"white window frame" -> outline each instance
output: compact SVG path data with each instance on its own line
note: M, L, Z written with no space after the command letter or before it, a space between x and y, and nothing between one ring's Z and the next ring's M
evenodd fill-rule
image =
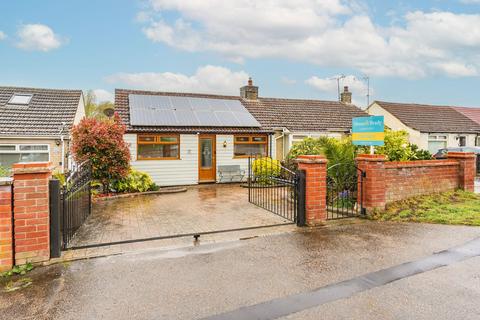
M33 96L32 94L16 93L12 95L7 104L22 105L28 105L30 102ZM15 101L17 97L18 98L22 99L23 98L26 100L22 101Z
M25 154L40 153L45 154L45 152L48 156L48 162L50 162L51 158L50 149L50 145L48 144L23 143L22 144L0 143L0 147L7 146L14 147L14 150L1 150L0 148L0 154ZM24 146L47 146L46 150L22 150L20 149Z

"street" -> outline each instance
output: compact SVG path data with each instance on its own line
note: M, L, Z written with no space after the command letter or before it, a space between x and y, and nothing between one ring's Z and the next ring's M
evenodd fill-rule
M27 276L34 281L30 287L11 293L2 293L0 297L1 319L194 319L205 318L272 300L310 291L373 272L428 257L437 252L461 245L480 237L480 228L470 227L361 221L353 223L334 224L313 230L298 231L243 240L204 244L171 250L152 249L120 255L37 268ZM451 260L448 266L428 271L420 270L418 274L357 293L285 316L281 319L478 319L480 315L480 256L466 258L461 261Z

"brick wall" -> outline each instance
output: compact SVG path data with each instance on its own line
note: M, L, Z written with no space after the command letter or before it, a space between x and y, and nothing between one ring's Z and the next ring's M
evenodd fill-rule
M48 182L51 176L52 171L49 163L21 163L13 165L14 190L14 225L15 253L15 264L20 265L29 262L39 262L48 260L50 256L49 239L49 203Z
M12 237L12 227L11 223L12 219L12 194L11 181L4 180L0 182L0 272L2 272L11 269L13 262Z
M380 155L359 155L356 160L359 168L364 171L366 175L363 179L363 206L370 212L377 209L383 210L388 203L420 195L430 194L459 189L470 191L474 191L474 183L476 171L476 166L475 155L472 153L448 153L448 160L436 160L393 162L386 162L384 156Z
M459 162L452 160L426 160L424 161L390 162L385 162L385 202L388 203L420 195L442 192L457 189L459 186Z

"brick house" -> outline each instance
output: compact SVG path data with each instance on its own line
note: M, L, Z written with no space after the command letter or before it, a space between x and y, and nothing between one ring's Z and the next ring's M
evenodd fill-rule
M347 88L343 95L344 102L312 100L268 98L259 97L258 88L249 79L248 85L241 88L239 96L186 93L174 93L116 89L115 94L115 108L128 128L124 138L130 146L131 164L134 168L148 173L156 183L162 186L171 185L186 185L207 182L221 182L219 168L226 166L237 166L246 173L249 155L268 156L282 160L293 143L306 137L331 136L338 137L350 133L352 118L367 115L351 103L351 95Z
M68 150L70 138L69 133L72 126L80 121L85 115L83 95L81 90L65 90L30 88L13 87L0 87L0 165L9 168L16 162L51 162L56 170L60 170L67 165Z
M457 147L471 147L480 145L479 134L480 136L480 123L476 122L461 112L457 107L402 103L398 103L379 101L375 101L367 108L367 112L371 115L383 115L385 119L385 125L393 130L406 130L409 134L410 142L416 144L422 149L428 150L434 155L439 149Z

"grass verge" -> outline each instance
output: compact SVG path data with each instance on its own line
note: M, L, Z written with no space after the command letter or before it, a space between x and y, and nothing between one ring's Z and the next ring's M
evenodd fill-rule
M440 224L463 225L480 226L480 195L459 190L454 192L448 192L412 198L389 204L384 212L376 212L370 217L376 220L433 223Z

